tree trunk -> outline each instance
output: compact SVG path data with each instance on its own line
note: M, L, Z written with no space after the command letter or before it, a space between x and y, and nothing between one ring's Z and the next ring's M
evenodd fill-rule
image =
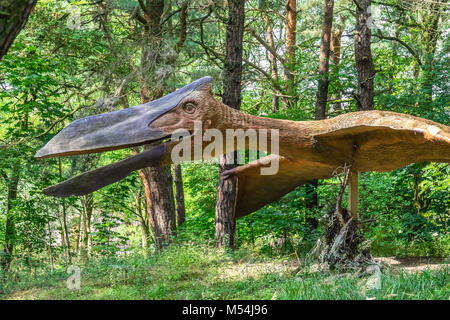
M79 253L80 252L82 233L81 235L82 229L83 215L83 211L80 211L80 214L78 224L76 231L77 233L77 237L75 245L75 251Z
M139 193L134 195L135 197L135 201L137 213L139 224L141 231L141 245L144 250L145 255L146 254L149 243L150 235L149 225L148 214L143 213L148 211L142 209L142 190L140 190Z
M174 178L176 194L176 199L177 221L177 226L179 227L184 223L185 219L185 211L184 194L182 176L182 171L181 164L177 164L175 165L174 166Z
M296 59L296 35L297 13L296 0L286 0L286 19L285 44L286 60L285 58L286 66L284 75L285 85L285 91L288 96L282 99L285 107L291 107L296 104L295 83L294 84L295 78L294 72Z
M226 34L226 55L224 69L224 86L223 103L231 107L239 110L241 102L242 57L243 48L244 12L244 1L238 0L228 0L228 6L229 10ZM217 198L215 214L215 231L216 247L227 246L234 249L235 241L235 213L236 183L237 181L235 177L224 180L219 174L219 182L217 190ZM219 157L219 173L232 168L236 166L237 152Z
M157 71L174 67L176 57L169 61L161 55L164 53L162 33L163 29L162 20L164 13L164 0L148 0L145 3L139 0L140 8L143 12L143 17L138 13L135 17L139 23L142 23L144 28L140 70L138 75L140 86L141 103L146 103L163 95L167 80L170 75L158 76ZM150 167L140 171L140 176L144 185L146 197L148 213L148 220L154 236L156 249L161 249L164 245L168 243L175 230L175 214L173 190L173 181L171 173L170 166L165 167ZM186 37L186 30L187 4L183 4L180 15L180 31L179 40L173 49L178 53L182 46Z
M90 240L91 220L94 204L93 194L89 194L80 198L83 207L82 214L82 221L80 231L81 238L80 245L80 252L82 260L86 263L89 259L90 253Z
M317 208L318 204L318 196L317 192L318 184L318 180L314 180L305 185L305 194L306 192L305 201L306 213L305 220L306 224L313 229L315 229L318 227L319 223L316 217L312 215L314 209Z
M356 13L356 28L354 42L356 66L358 73L358 92L356 96L357 103L356 107L357 111L364 110L372 110L374 101L374 75L375 75L371 49L371 0L354 0L357 4Z
M340 17L340 24L337 26L335 26L335 30L331 33L330 54L331 54L330 58L334 65L334 68L338 69L340 64L341 54L341 41L342 35L344 28L344 17L342 14ZM338 100L341 100L341 92L340 94L341 87L341 83L339 77L335 80L335 87L337 88L337 92L332 95L331 98L332 101L336 101L331 103L329 108L330 112L334 112L338 110L342 110L342 103Z
M147 217L149 225L149 226L153 231L155 228L155 222L153 218L153 208L149 183L147 177L146 172L143 168L142 170L139 170L139 174L144 187L145 196L146 204Z
M150 235L148 227L143 220L139 216L139 224L141 231L141 246L145 251L146 252L147 247L148 249Z
M8 189L7 207L6 216L5 238L4 253L4 257L1 262L2 262L2 267L5 272L9 271L10 266L13 256L14 247L15 247L16 236L15 219L13 211L17 197L17 192L20 175L18 165L15 165L12 172L10 177L6 181Z
M330 58L332 62L336 65L340 65L341 51L341 41L342 35L344 28L344 17L342 14L340 17L340 22L335 28L331 35L330 51L331 55Z
M263 13L263 17L266 25L267 35L267 41L269 46L275 49L275 45L273 36L273 32L268 15L265 13ZM270 52L271 74L273 79L277 84L278 82L278 71L277 60L274 54ZM279 98L278 94L274 93L272 97L272 110L274 113L279 111Z
M51 270L52 274L54 271L54 262L52 246L53 241L52 236L52 232L50 224L50 220L48 220L47 223L47 228L49 236L48 245L50 262Z
M322 29L322 33L320 50L319 65L319 75L318 88L316 98L315 120L321 120L326 118L326 109L328 93L328 78L329 68L330 46L331 33L333 18L333 12L334 0L325 0L324 9Z
M2 0L0 3L0 61L6 53L18 34L22 29L25 25L32 10L35 6L38 0Z
M153 232L156 248L160 249L169 243L174 233L176 225L175 218L175 213L173 191L173 184L170 166L164 166L162 167L150 167L145 170L150 190L151 202L153 205L153 214L154 228Z
M315 120L321 120L326 118L326 109L328 96L329 74L330 42L331 44L331 32L333 20L333 16L334 0L325 0L324 6L321 41L319 60L319 74L318 87L316 95ZM306 192L306 208L310 211L318 206L318 197L317 192L318 180L314 180L305 186ZM307 216L306 221L313 229L317 228L318 222L316 218L311 216Z
M67 214L66 210L65 199L63 198L61 199L62 207L62 232L64 236L63 237L63 246L64 244L67 259L67 263L71 263L70 241L70 239L67 222ZM62 181L62 167L61 160L62 159L58 158L58 162L59 174L60 181Z
M429 7L421 12L423 19L421 37L423 57L422 60L423 63L422 70L421 89L426 98L427 108L433 100L433 86L435 63L435 54L438 40L442 32L440 29L439 21L442 13L445 13L445 5L448 1L435 1L428 4Z

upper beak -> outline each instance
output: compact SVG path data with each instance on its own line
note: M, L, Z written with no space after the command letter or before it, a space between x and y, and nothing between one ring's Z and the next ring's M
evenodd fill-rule
M158 129L153 129L149 127L152 122L162 115L176 107L182 100L203 84L211 82L211 77L205 77L195 81L188 85L166 96L148 103L117 111L86 117L73 122L66 127L54 137L41 149L35 155L36 158L43 158L59 156L65 156L98 152L113 150L150 143L167 137L167 134Z

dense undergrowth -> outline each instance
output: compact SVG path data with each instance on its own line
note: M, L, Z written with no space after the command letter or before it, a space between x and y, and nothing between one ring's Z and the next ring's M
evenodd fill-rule
M188 211L185 224L177 230L177 237L169 247L157 254L151 245L147 253L140 248L140 232L124 220L99 226L93 237L94 241L89 264L84 263L79 255L74 255L69 264L62 248L52 247L54 257L50 258L46 249L30 254L25 251L14 259L9 274L0 274L0 298L5 299L365 299L448 299L450 295L450 280L448 267L440 270L406 273L393 269L383 269L380 289L367 289L368 276L362 277L352 273L306 272L292 273L300 262L308 264L307 254L323 231L322 216L333 207L338 181L330 178L319 185L320 210L308 212L300 205L305 197L305 188L299 188L278 201L246 217L237 220L237 251L223 251L214 249L214 204L215 166L185 165L186 173L192 173L186 181ZM449 167L441 167L439 172L429 165L426 172L436 180L436 172L441 175L443 187L432 193L428 211L416 214L407 187L408 171L415 168L406 168L396 173L374 173L361 175L361 220L375 220L363 225L361 230L369 241L373 256L396 256L435 257L447 262L450 255L450 237L447 230L446 206L442 207L448 200L448 179L441 172L448 172ZM79 266L81 270L81 290L68 290L66 282L69 276L66 269L71 265ZM312 228L305 220L312 217L319 219L318 228ZM433 189L439 187L434 181ZM194 189L193 185L203 187Z
M264 247L242 246L234 252L216 249L209 243L175 242L160 253L150 252L145 256L140 252L130 252L124 256L92 259L87 264L74 260L72 265L80 265L80 290L70 290L67 286L68 276L65 266L57 266L54 271L38 269L15 268L15 272L3 277L0 287L0 299L6 299L370 299L450 299L450 269L444 266L438 270L409 273L390 268L385 268L379 280L380 284L379 288L370 285L370 275L361 276L354 273L308 272L309 262L291 250L285 249L269 252ZM304 266L300 272L295 272L301 259Z

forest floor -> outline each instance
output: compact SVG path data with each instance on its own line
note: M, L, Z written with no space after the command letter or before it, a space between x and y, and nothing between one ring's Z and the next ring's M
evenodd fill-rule
M443 260L442 258L434 257L379 257L374 260L379 263L384 264L398 271L402 270L403 272L411 273L428 270L429 271L434 270L438 270L449 266L450 261Z
M113 261L97 261L81 268L81 284L79 290L68 290L67 285L67 274L63 271L36 277L0 287L0 299L198 299L432 299L450 299L450 269L448 263L441 258L389 257L377 258L385 267L373 284L374 276L361 276L354 273L315 272L313 268L305 268L297 273L298 261L294 255L273 257L257 255L247 251L235 253L219 252L205 248L185 247L176 249L170 249L164 253L146 258L136 255Z

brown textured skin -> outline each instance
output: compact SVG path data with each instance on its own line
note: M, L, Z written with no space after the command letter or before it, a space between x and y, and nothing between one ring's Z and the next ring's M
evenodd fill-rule
M450 127L428 120L408 115L385 111L370 111L347 113L334 118L315 121L294 121L257 117L230 108L214 99L209 84L205 84L180 101L177 107L159 117L149 125L151 129L159 130L169 135L177 129L188 129L195 135L203 132L194 132L194 120L202 120L202 131L213 127L224 133L226 129L279 129L280 148L279 152L280 164L278 174L271 176L260 176L261 161L256 161L225 172L224 175L237 175L239 181L236 205L236 217L244 216L279 198L296 187L310 180L331 177L336 168L346 165L352 165L353 169L359 171L389 171L416 162L432 161L437 162L450 162ZM145 159L146 162L165 164L171 163L170 152L178 142L172 141L164 144L166 153L155 153L155 158ZM88 175L91 181L96 179L96 169ZM184 108L188 102L196 106L188 111ZM108 183L117 182L122 175L118 175L116 179L110 179ZM138 167L140 163L134 165L133 170ZM74 178L72 184L79 182ZM105 171L99 168L99 174ZM278 155L270 155L268 159ZM131 164L138 160L130 160ZM203 147L210 143L204 142ZM77 190L83 189L82 184Z
M319 163L336 167L345 164L351 164L359 171L387 171L402 167L410 163L427 161L450 162L450 127L425 119L409 115L386 111L365 111L348 113L329 119L314 121L294 121L257 117L230 108L214 99L208 85L198 90L180 102L180 106L160 117L150 124L151 128L158 129L168 134L180 128L185 128L194 131L194 120L201 120L203 124L203 130L215 128L224 133L227 128L236 129L279 129L280 139L280 155L295 161L299 160ZM196 109L191 115L183 111L182 105L188 102L196 104Z
M433 161L438 162L450 162L450 127L438 123L409 115L385 111L366 111L343 114L334 118L316 121L293 121L256 117L227 107L213 98L208 85L201 90L196 91L183 102L189 101L197 104L197 110L187 117L181 108L177 108L153 122L150 127L169 133L180 127L193 129L193 120L202 120L204 124L203 129L216 128L224 132L226 128L259 129L271 128L280 130L280 168L278 174L271 176L260 176L260 162L256 161L226 172L225 175L237 175L239 179L238 193L236 204L236 217L244 216L279 198L298 186L312 179L330 178L338 167L351 164L356 171L390 171L415 162Z
M275 175L260 175L260 170L261 166L260 160L255 161L224 173L225 175L232 174L238 176L238 193L236 201L236 218L241 217L253 212L265 205L280 198L300 185L314 179L325 178L331 177L336 168L332 166L323 165L319 163L315 163L299 160L293 161L281 156L275 155L271 155L262 159L279 157L279 172Z

